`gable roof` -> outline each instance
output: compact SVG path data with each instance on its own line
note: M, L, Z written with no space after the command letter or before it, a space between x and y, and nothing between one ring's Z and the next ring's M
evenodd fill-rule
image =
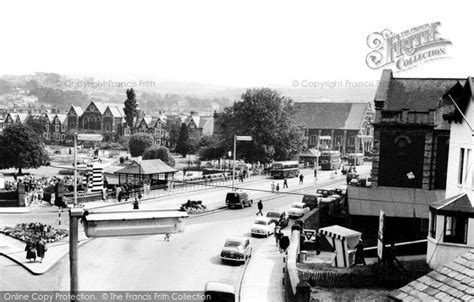
M375 95L375 101L384 101L384 110L388 110L399 111L405 108L413 111L424 112L437 109L439 102L445 93L457 83L466 79L458 78L393 78L392 70L384 70Z
M56 114L56 116L59 120L61 124L64 124L67 120L67 115L65 114Z
M366 113L369 108L368 103L345 103L323 102L295 102L296 114L296 121L305 128L314 129L330 129L353 130L359 130L362 126Z
M163 173L172 173L177 172L177 170L169 166L159 159L154 159L152 160L143 160L140 162L136 161L132 161L128 166L113 173L117 174L122 174L147 175Z
M446 301L451 300L466 301L470 301L474 300L474 249L457 258L444 266L433 271L409 283L405 286L389 293L389 297L403 301Z
M71 106L71 109L74 110L77 115L78 116L82 116L82 115L84 112L83 108L79 106Z
M466 193L461 194L457 195L444 200L439 201L431 204L430 208L434 209L437 213L444 214L462 213L467 214L471 214L474 218L474 204Z

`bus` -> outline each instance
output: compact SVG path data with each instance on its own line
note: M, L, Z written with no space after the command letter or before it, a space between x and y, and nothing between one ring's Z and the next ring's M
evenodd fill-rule
M297 177L299 173L299 165L298 161L281 161L279 162L274 162L272 165L271 172L271 176L275 178L280 178L280 179L284 178Z
M335 170L340 168L341 164L341 159L340 152L338 151L322 151L321 154L319 161L322 170Z
M351 153L347 155L349 156L348 162L349 166L356 166L363 165L364 163L364 157L363 153Z

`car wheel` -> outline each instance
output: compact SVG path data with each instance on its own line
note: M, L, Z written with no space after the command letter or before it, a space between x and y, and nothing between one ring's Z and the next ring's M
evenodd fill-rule
M243 202L241 205L242 210L243 209L245 208L245 204Z

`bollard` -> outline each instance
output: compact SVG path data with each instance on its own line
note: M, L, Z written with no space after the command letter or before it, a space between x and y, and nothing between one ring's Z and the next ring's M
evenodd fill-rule
M296 289L296 301L299 302L309 302L310 300L311 288L309 284L305 281L301 281L297 284Z

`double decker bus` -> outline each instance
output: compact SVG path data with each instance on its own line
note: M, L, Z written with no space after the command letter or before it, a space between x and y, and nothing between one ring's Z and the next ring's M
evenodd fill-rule
M363 153L349 153L348 156L349 156L348 163L351 166L356 166L363 165L364 163L364 157Z
M285 178L296 177L299 173L299 165L298 161L281 161L279 162L274 162L272 165L271 172L271 176L275 178L281 178L279 179Z
M322 170L332 170L339 169L341 165L341 159L340 152L338 151L322 151L321 154L319 161Z

